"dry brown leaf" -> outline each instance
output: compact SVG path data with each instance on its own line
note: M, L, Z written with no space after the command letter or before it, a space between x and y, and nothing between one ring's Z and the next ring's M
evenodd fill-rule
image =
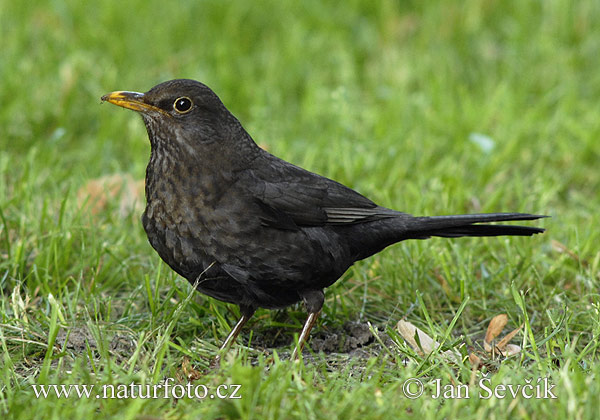
M499 335L507 323L508 319L507 314L501 314L494 317L490 322L484 341L484 348L488 353L492 353L492 355L497 352L506 357L517 354L521 351L521 347L509 343L522 328L525 325L523 324L506 335L496 343L493 342Z
M134 180L132 176L128 174L113 174L90 180L82 187L78 190L77 199L80 206L85 205L94 216L105 210L109 202L118 200L119 215L124 216L132 212L139 212L143 210L144 200L143 192L144 188L144 184L143 180Z
M508 316L505 314L501 314L494 317L490 322L488 326L486 334L484 340L484 347L487 352L492 352L492 341L501 333L508 321Z
M513 344L507 344L505 350L502 354L506 357L518 354L521 352L521 347L517 345Z
M190 361L187 357L184 357L182 364L182 370L187 380L191 382L195 380L197 380L203 377L202 373L199 371L193 368Z
M471 365L475 367L479 367L481 364L481 358L478 356L473 352L469 353L469 361Z
M434 340L424 332L408 321L400 320L397 325L398 332L419 355L424 356L428 355L439 347L439 343ZM461 357L460 353L448 350L440 353L442 356L451 361L455 361ZM417 334L419 342L418 344L415 338Z
M430 337L427 334L411 323L403 320L400 320L397 325L397 329L400 334L419 355L425 355L430 353L440 345ZM414 336L417 335L419 340L418 344Z
M496 345L495 347L501 351L504 351L505 348L511 339L523 328L524 324L521 324L519 327L512 331L501 339Z

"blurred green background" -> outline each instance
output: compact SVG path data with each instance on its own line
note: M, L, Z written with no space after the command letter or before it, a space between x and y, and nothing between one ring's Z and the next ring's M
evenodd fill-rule
M477 192L490 183L515 182L522 186L517 206L530 209L547 189L560 198L572 193L590 196L598 182L598 173L584 170L599 158L595 141L599 123L593 106L599 90L598 57L599 39L590 35L595 30L598 5L594 2L538 1L516 2L474 1L433 4L418 2L326 2L182 2L159 4L151 2L107 2L95 7L79 2L49 2L14 4L5 1L2 10L1 110L2 150L14 156L24 156L36 148L40 164L53 164L52 185L77 182L72 176L92 177L121 170L142 176L148 150L142 126L133 116L98 104L101 94L118 89L144 91L163 80L185 77L200 80L212 87L258 142L279 155L361 188L365 192L413 211L414 200L406 198L411 184L428 184L438 172ZM488 135L497 143L492 153L484 154L468 138L473 132ZM457 197L453 211L465 204Z
M89 400L56 407L38 399L26 415L81 417L102 410L107 417L127 411L129 418L161 412L165 418L179 418L182 412L263 418L386 417L396 413L487 416L499 407L520 417L533 409L549 415L587 416L598 405L598 385L584 382L597 368L599 287L600 129L600 2L593 0L504 1L488 0L446 1L176 1L0 1L0 290L3 360L0 410L11 412L29 407L28 384L37 382L140 382L178 371L184 355L203 365L236 318L229 306L195 295L182 316L174 310L190 291L186 282L169 272L148 245L136 212L124 218L117 198L93 217L80 199L90 180L121 173L142 180L150 151L142 121L134 113L100 103L100 96L114 90L144 91L169 78L193 78L211 87L259 144L280 157L351 186L382 205L417 214L510 211L534 212L553 216L541 223L549 232L534 238L415 242L395 247L354 267L330 291L319 329L336 328L348 319L361 319L389 329L407 312L411 322L444 331L462 301L470 297L454 337L475 335L495 313L508 312L513 328L528 320L523 345L532 351L500 372L515 381L537 374L554 375L563 387L560 403L499 400L495 409L485 402L410 400L398 398L403 372L381 373L369 381L331 373L319 363L298 374L306 381L301 387L286 365L249 367L237 360L215 378L246 379L255 396L225 407L180 403L181 412L164 402L116 401L101 403ZM57 331L83 324L102 343L102 330L125 329L141 352L112 376L114 354L99 350L100 359L67 348L52 352ZM303 308L291 308L290 319L269 311L260 312L251 328L277 327L290 337L303 322ZM453 369L424 361L413 373L469 381L470 366ZM556 331L542 353L526 345ZM89 378L88 358L94 361L95 380ZM563 391L567 378L576 391ZM329 405L316 398L325 391ZM528 300L525 312L518 295Z

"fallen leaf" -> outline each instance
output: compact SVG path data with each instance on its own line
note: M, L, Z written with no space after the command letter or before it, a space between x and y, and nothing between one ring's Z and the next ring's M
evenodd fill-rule
M506 348L508 344L511 339L523 328L524 324L520 324L522 325L520 326L505 336L497 343L495 347L502 351Z
M422 355L431 353L439 344L436 342L424 332L409 322L402 320L400 320L397 325L397 329L400 334L418 354ZM416 338L416 337L418 338L418 343Z
M473 352L472 351L469 355L469 361L471 365L475 367L479 367L481 364L481 358L478 356Z
M132 176L128 174L113 174L90 180L82 187L78 190L77 195L78 204L86 207L94 216L105 210L110 202L118 201L119 214L123 217L133 212L137 213L143 210L144 200L143 189L144 191L144 184L143 180L134 180Z
M425 356L430 354L439 347L439 343L431 338L431 337L408 321L400 320L397 325L397 330L399 333L415 351L418 355ZM442 356L451 361L455 361L461 357L460 353L450 350L448 350L440 353Z
M191 382L195 380L197 380L203 377L202 373L199 371L193 368L189 359L190 358L184 357L182 364L182 370L187 380Z
M506 357L518 354L521 352L521 347L517 345L513 344L508 344L506 347L504 352L503 353L504 356Z
M492 348L492 343L495 338L501 333L508 321L508 316L505 314L501 314L494 317L490 322L485 336L484 343L484 347L487 352L491 352L493 347Z

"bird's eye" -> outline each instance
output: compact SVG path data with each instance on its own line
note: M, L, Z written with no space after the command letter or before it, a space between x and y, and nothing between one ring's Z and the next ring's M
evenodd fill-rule
M181 114L184 114L188 112L192 109L193 103L190 98L186 97L180 97L174 102L173 107L175 111Z

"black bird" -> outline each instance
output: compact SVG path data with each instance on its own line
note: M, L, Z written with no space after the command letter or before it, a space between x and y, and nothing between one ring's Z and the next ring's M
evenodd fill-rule
M346 186L277 158L259 147L211 89L197 81L182 79L161 83L145 93L118 91L103 96L102 100L140 112L146 127L151 145L150 161L147 167L145 191L147 203L142 219L150 244L167 264L204 294L239 306L242 315L221 348L228 348L258 307L273 309L283 308L302 300L309 314L292 357L301 351L323 305L325 288L333 284L354 262L368 257L397 242L409 239L425 239L432 236L445 237L514 235L527 236L543 232L542 228L521 226L487 224L493 222L539 219L546 216L517 213L502 213L420 217L382 207Z

